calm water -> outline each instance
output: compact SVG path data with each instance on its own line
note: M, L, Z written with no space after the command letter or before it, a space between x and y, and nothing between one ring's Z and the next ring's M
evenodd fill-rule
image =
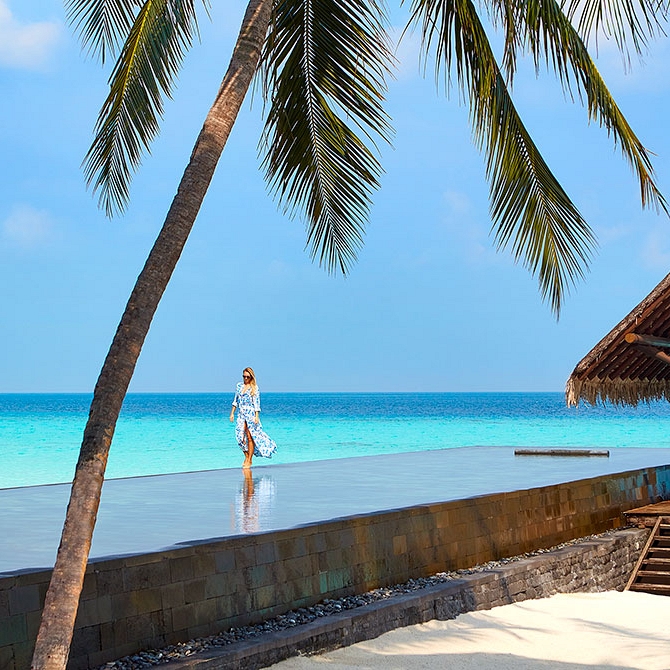
M631 408L566 408L562 393L326 394L293 394L267 393L262 395L264 429L276 440L280 448L272 461L257 459L256 464L281 463L469 446L626 447L670 447L670 402ZM235 467L241 466L242 457L228 419L232 394L129 394L118 424L107 469L107 478ZM0 394L0 488L71 481L90 401L89 395L58 394L54 395Z

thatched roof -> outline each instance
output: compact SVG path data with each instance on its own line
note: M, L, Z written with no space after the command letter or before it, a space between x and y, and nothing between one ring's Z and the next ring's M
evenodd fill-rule
M566 384L566 399L569 405L577 405L581 399L593 405L608 401L618 404L636 405L640 402L662 399L670 400L670 273L659 285L614 328L579 362Z

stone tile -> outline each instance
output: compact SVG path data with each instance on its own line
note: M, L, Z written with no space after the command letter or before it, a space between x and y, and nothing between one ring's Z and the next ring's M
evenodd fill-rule
M203 550L197 552L193 558L193 568L195 577L203 577L215 574L216 572L216 560L214 552Z
M280 562L291 558L304 556L308 554L307 543L306 538L301 536L278 540L276 544L277 557Z
M193 563L193 555L176 557L169 561L170 573L170 582L175 583L190 580L194 578L195 574Z
M14 660L14 656L13 649L8 646L0 647L0 667L4 670L18 670L15 665Z
M274 564L260 564L248 568L244 571L245 575L245 582L250 590L276 583L276 570Z
M287 583L287 585L291 590L291 600L298 600L309 597L313 595L312 585L312 581L311 577L299 577L301 578L294 579Z
M215 599L210 599L193 604L193 617L191 622L191 626L196 625L203 625L208 624L217 619L217 607Z
M18 586L11 590L9 596L9 611L10 615L21 614L41 609L38 585L34 584L25 586Z
M85 627L113 621L112 610L112 596L107 595L100 598L87 600L80 602L75 623L75 627Z
M206 578L198 578L183 583L184 595L185 604L197 603L205 599Z
M118 648L130 643L128 634L127 621L127 616L122 618L118 618L113 621L113 626L114 648Z
M96 626L88 626L84 627L76 628L74 632L70 649L70 656L74 658L81 657L86 657L88 653L101 651L100 627Z
M157 588L155 589L147 589L140 591L118 594L111 596L111 601L112 615L115 620L137 615L153 611L157 611L161 609L161 590Z
M310 533L306 538L307 547L310 554L314 554L322 552L327 550L326 539L325 533L321 532L316 532L314 533Z
M264 586L252 590L251 595L252 609L260 612L269 609L277 604L277 594L276 589L273 584L272 586Z
M329 591L339 591L346 587L351 586L351 578L349 570L345 568L340 568L338 569L334 569L327 572L328 587Z
M234 591L231 588L231 581L227 575L223 574L217 574L213 575L210 575L205 578L205 599L214 598L218 598L222 596L228 595Z
M97 578L97 574L91 565L89 565L86 571L83 585L80 600L85 600L98 597Z
M96 571L96 579L98 596L115 595L124 592L123 575L121 569L108 569L104 570Z
M286 575L287 581L302 577L307 573L311 572L312 566L311 556L303 556L283 561L283 567Z
M196 605L192 604L172 608L172 623L173 631L177 632L182 631L187 631L192 624L194 619L195 606Z
M185 603L184 585L182 582L170 584L161 587L161 605L163 610L184 605Z
M235 552L229 548L227 549L219 549L214 552L215 570L218 573L227 573L235 569Z
M165 631L165 620L162 612L156 611L142 614L136 616L128 617L126 621L127 633L129 641L137 641L138 649L163 646Z
M23 586L35 584L49 583L51 576L51 570L41 570L37 571L26 571L15 578L15 586Z
M100 633L101 647L103 650L107 650L107 653L112 653L109 651L115 647L116 643L114 631L114 626L113 622L107 622L100 625Z
M393 552L395 556L407 553L407 537L404 533L403 535L398 535L393 537L392 541L393 545Z
M7 588L0 588L0 619L10 616L10 611L9 606L11 589L14 585L14 580L11 580L11 586L8 585Z
M28 641L27 632L26 614L18 614L5 618L0 626L0 647L11 644L23 643Z
M42 611L37 611L25 614L26 620L26 627L27 637L30 641L36 639L40 624L41 624L41 619Z
M255 549L256 553L256 565L263 565L273 563L277 560L278 554L275 540L270 542L265 542L257 545Z
M236 605L232 596L223 596L215 599L216 607L216 619L221 620L232 621L237 613ZM225 627L231 627L229 625Z
M254 544L249 544L251 545L238 547L235 552L235 567L240 570L247 568L256 564L256 554Z
M30 668L34 647L34 641L27 641L14 645L13 649L14 653L14 661L16 670L25 670L26 668Z

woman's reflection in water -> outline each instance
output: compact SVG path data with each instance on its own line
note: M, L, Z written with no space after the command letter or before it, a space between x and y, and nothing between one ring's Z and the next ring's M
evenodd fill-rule
M243 483L236 495L235 516L235 522L236 530L245 533L257 532L265 528L270 520L275 495L276 485L274 478L270 475L253 476L251 469L244 469L243 473L244 477Z

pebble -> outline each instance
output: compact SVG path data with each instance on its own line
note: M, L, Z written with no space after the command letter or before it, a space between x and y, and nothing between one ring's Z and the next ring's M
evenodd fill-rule
M282 630L311 622L317 618L335 614L344 610L352 609L399 595L419 590L455 579L464 575L475 574L521 560L617 532L613 530L597 535L592 535L560 544L548 549L543 549L508 558L492 561L466 569L438 573L430 577L411 579L403 584L380 588L366 593L335 599L326 599L313 606L290 611L259 624L232 628L218 634L158 649L143 651L102 665L96 670L138 670L166 663L175 659L184 658L211 648L222 647L238 641L250 639L271 632Z

